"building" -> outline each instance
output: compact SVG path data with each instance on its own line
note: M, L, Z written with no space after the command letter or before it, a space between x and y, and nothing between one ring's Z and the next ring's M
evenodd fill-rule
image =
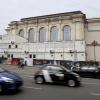
M85 25L85 34L86 48L86 57L87 59L85 60L90 61L96 61L100 62L100 52L99 54L100 48L100 18L93 18L91 19L87 19Z
M86 19L86 15L80 11L76 11L72 12L62 13L49 15L33 17L28 18L24 18L19 21L12 21L8 26L6 30L7 31L7 35L2 36L2 38L0 38L0 56L8 59L21 58L23 58L25 62L29 65L47 63L55 63L61 64L62 62L79 61L100 61L100 58L98 54L100 46L99 43L99 37L100 28L99 30L100 24L100 19L98 18L90 19Z

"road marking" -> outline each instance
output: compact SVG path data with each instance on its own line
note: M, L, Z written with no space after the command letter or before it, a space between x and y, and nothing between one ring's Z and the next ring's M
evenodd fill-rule
M91 95L100 96L100 94L98 93L90 93Z
M35 87L25 86L24 87L24 88L31 89L41 90L42 88Z

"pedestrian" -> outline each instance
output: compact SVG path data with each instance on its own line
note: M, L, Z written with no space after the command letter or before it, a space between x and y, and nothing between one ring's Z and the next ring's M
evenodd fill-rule
M18 62L18 68L21 68L21 62Z
M23 69L25 64L24 63L23 61L21 64L21 68Z
M25 66L27 66L27 61L25 61Z

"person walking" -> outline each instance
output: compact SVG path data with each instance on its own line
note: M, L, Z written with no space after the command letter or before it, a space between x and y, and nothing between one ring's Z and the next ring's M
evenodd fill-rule
M23 69L25 65L23 61L21 64L21 68Z
M22 68L23 69L25 65L24 62L19 62L18 64L18 68Z

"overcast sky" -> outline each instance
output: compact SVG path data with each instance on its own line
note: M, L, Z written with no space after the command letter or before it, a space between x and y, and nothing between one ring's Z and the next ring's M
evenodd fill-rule
M0 34L6 34L5 30L8 24L12 21L16 21L22 19L20 18L32 17L41 15L45 15L59 13L75 11L79 11L79 10L86 14L87 18L89 18L100 17L100 0L0 0L0 15L1 13L0 18Z

